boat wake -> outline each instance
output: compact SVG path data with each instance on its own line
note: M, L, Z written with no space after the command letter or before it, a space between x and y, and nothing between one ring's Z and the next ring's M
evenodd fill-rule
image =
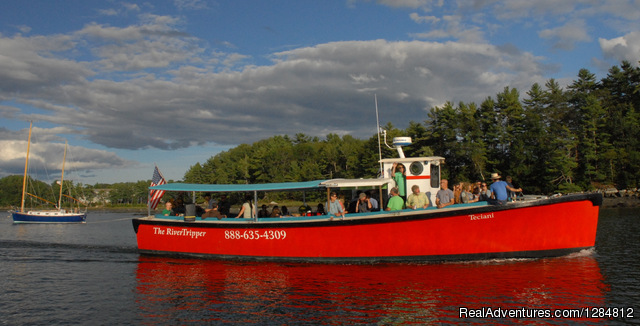
M532 258L498 258L481 260L459 261L443 262L446 264L459 264L463 265L470 264L486 265L515 263L516 262L522 262L543 260L556 259L572 259L593 256L596 252L595 248L587 248L589 249L584 249L578 252L571 253L563 256L554 257Z

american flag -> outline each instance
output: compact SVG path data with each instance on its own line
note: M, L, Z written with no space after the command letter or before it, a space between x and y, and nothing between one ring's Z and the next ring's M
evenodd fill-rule
M156 208L160 200L166 191L162 190L151 190L150 193L149 206L152 210ZM156 165L153 175L150 187L166 184L165 179L159 171Z

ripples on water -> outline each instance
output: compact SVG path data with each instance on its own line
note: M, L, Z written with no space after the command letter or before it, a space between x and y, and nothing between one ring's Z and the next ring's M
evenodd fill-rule
M12 225L10 218L2 221L0 232L0 269L2 324L138 324L153 325L234 323L251 324L439 324L444 323L499 324L567 324L567 319L459 319L459 308L579 308L589 306L634 307L635 319L625 320L591 319L578 322L590 324L613 324L638 323L640 295L640 247L637 236L640 231L640 210L608 210L601 213L596 249L558 258L527 260L501 260L430 264L330 265L322 264L239 262L140 256L137 252L129 215L121 213L93 213L85 225Z

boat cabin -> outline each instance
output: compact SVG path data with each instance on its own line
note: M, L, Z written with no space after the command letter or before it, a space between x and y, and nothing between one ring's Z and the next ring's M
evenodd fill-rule
M398 152L398 158L388 158L380 160L382 171L382 178L387 179L394 179L394 164L402 164L405 168L405 192L407 195L411 194L411 188L415 185L419 186L421 192L425 193L430 200L431 205L435 205L435 196L440 187L440 165L446 160L442 157L437 156L423 157L405 157L402 147L411 144L411 137L394 137L393 144ZM389 193L390 188L387 188L387 196Z

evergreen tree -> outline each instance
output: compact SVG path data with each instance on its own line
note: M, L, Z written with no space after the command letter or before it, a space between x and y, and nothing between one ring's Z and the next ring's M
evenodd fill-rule
M569 102L577 116L576 126L579 143L578 144L578 168L577 173L582 181L580 183L583 189L591 189L593 183L605 181L605 176L598 170L599 162L598 153L600 147L607 148L609 143L609 137L604 131L605 112L596 93L599 86L595 79L595 75L591 73L586 69L581 69L578 75L578 80L569 86Z

